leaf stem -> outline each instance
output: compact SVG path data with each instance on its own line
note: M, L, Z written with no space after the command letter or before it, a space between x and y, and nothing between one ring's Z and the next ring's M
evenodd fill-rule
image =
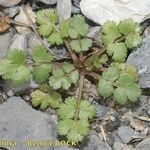
M90 76L94 78L96 80L100 80L101 76L98 74L94 72L85 72L85 74Z
M79 116L80 108L79 109L80 105L80 104L82 100L83 89L84 85L85 77L85 73L83 70L80 74L79 87L79 91L78 98L77 105L75 113L75 118L73 119L77 120Z
M102 48L93 47L92 49L95 50L93 52L88 54L88 55L84 57L84 60L91 56L92 55L96 55L100 56L106 52L106 49L104 47Z
M43 64L47 64L51 65L52 64L54 66L58 66L58 67L63 65L63 63L59 62L36 62L35 61L27 63L27 65L32 66L38 66Z
M79 61L77 56L76 55L72 50L68 41L66 40L64 40L64 43L68 50L73 61L75 66L76 66L76 63L77 65Z

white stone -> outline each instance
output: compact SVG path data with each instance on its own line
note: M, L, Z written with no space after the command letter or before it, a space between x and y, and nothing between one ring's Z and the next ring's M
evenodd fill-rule
M139 23L149 18L150 16L150 0L82 0L80 3L81 10L84 15L88 18L101 25L108 20L113 20L117 22L124 19L130 18Z

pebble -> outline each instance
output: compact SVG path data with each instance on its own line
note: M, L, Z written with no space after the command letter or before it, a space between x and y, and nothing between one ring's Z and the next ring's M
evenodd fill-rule
M147 116L147 110L150 106L150 97L148 96L143 95L139 97L141 98L140 99L138 104L140 104L138 106L134 107L133 112L134 115L143 116Z
M20 11L20 7L18 6L13 6L15 7L7 8L4 10L5 14L9 16L11 18L15 17Z
M82 150L112 150L112 149L108 144L104 142L98 137L97 133L96 133L93 131L91 131L91 134L90 134L87 142L85 146L82 147Z
M119 127L120 123L120 122L118 118L119 117L115 117L114 119L107 122L105 126L105 128L109 131L113 131L115 130Z
M137 150L131 146L133 145L129 145L123 144L119 142L115 142L114 145L114 150Z
M30 95L26 95L22 98L26 101L29 102L31 100L31 96Z
M11 7L16 5L23 0L0 0L0 6L5 7Z
M40 86L31 79L30 81L22 85L18 86L19 85L14 85L11 81L7 80L4 80L1 85L2 88L6 94L10 97L16 94L20 95L24 93L28 93L31 89L34 89L39 87Z
M132 140L132 136L134 136L134 130L128 126L121 126L118 130L118 134L122 141L126 144Z
M94 105L96 106L96 117L100 118L105 116L107 113L109 109L106 107L98 104Z
M150 107L147 112L150 117Z
M102 31L100 26L97 26L90 28L89 33L87 35L88 37L94 39L95 40L94 43L101 47L102 45Z
M148 138L144 140L136 145L136 150L150 150L150 138Z

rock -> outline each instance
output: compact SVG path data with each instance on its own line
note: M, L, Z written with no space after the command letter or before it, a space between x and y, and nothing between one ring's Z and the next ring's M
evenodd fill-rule
M83 146L82 150L112 150L110 146L106 143L101 140L95 132L91 132L91 134L90 134L87 142L85 146Z
M1 104L6 101L7 97L8 98L6 94L2 91L0 89L0 104Z
M120 124L119 119L118 117L114 117L113 115L112 120L110 120L106 123L105 127L108 131L112 131L117 129L118 128Z
M83 14L88 18L97 23L102 25L103 24L108 20L113 20L117 22L119 22L119 21L127 18L131 18L136 21L139 22L141 22L149 18L150 16L150 0L111 0L81 0L80 7Z
M138 116L147 116L147 110L150 106L150 102L149 104L150 100L150 97L148 96L146 96L142 95L141 97L140 95L140 100L138 104L138 106L134 107L133 111L133 115Z
M90 81L86 79L85 78L84 85L83 94L83 98L89 100L91 102L96 101L94 100L98 100L99 102L100 97L99 96L99 92L98 94L97 87L92 83L90 82L92 81ZM67 91L68 94L74 96L72 95L76 95L77 96L79 92L79 88L77 84L76 87L76 88L70 92L71 91Z
M131 146L133 145L129 145L123 144L119 142L115 142L114 145L114 150L137 150Z
M81 13L81 12L80 8L76 7L77 6L72 5L72 10L71 8L72 14L77 14Z
M58 0L57 5L57 11L59 16L59 20L61 21L67 19L71 17L71 6L72 8L71 0Z
M10 32L4 34L0 34L0 59L1 59L7 55L7 52L9 48L10 40Z
M23 7L20 7L20 11L19 15L17 15L14 19L15 21L23 23L27 25L31 24L29 23L25 13L22 8ZM29 15L33 22L35 22L35 14L32 10L32 8L28 5L27 4L26 9ZM15 27L19 33L28 33L29 28L27 27L18 26L16 25Z
M142 132L145 128L145 127L144 123L140 120L134 118L133 115L132 111L131 110L127 110L129 111L125 113L122 117L122 119L126 119L130 122L129 125L134 129L136 130L134 131L138 131Z
M101 27L100 26L96 26L94 27L93 27L90 29L88 34L87 35L88 37L93 39L96 41L94 41L97 45L101 47L102 45L102 34Z
M107 132L106 139L107 139L107 143L112 147L113 147L115 139L115 137L112 132ZM103 136L103 135L102 134L102 136Z
M0 6L5 7L11 7L17 4L23 0L0 0Z
M149 60L150 56L150 36L149 36L143 40L143 42L142 46L135 51L130 54L127 60L127 64L131 64L136 66L138 70L139 78L139 83L142 88L150 88L150 58Z
M9 48L11 50L18 49L19 50L26 51L27 49L27 38L25 34L15 34L12 40L12 42Z
M20 98L16 97L12 97L7 100L7 101L0 105L0 139L5 139L9 141L13 140L15 144L17 141L16 146L9 147L9 150L15 150L17 149L22 150L26 150L31 148L31 146L33 150L53 150L49 148L52 146L43 147L45 148L38 146L32 146L33 141L47 141L47 140L51 141L55 141L57 136L56 123L56 121L50 116L39 111L33 109L24 101Z
M26 95L22 97L22 99L28 102L31 101L32 98L31 95Z
M55 46L50 48L50 52L54 53L55 55L54 56L57 60L62 59L66 59L64 58L68 59L68 52L66 48L62 46L56 46L58 47Z
M137 143L136 150L149 150L150 148L150 138L148 138L144 140L138 144Z
M107 113L109 109L106 107L98 104L94 105L96 106L96 117L100 117L98 118L104 117Z
M92 81L90 81L86 79L85 78L84 90L83 91L83 95L84 99L91 100L89 101L97 100L98 99L99 101L99 93L97 91L97 87L92 83L90 82ZM76 96L78 94L79 88L78 88L76 92Z
M18 6L13 6L15 7L7 8L4 10L5 14L9 16L11 18L15 17L20 11L20 7Z
M29 0L31 4L33 10L40 10L50 6L55 6L55 5L57 2L57 0Z
M4 91L9 97L15 95L15 94L19 94L19 95L24 93L28 93L31 89L37 88L39 85L35 83L35 82L31 80L31 81L24 84L20 86L14 85L11 81L7 80L4 80L2 85L1 85Z
M150 117L150 107L147 112Z
M122 141L126 144L132 140L132 136L134 136L134 130L128 126L121 126L118 130L118 134Z
M144 30L143 35L143 37L147 37L150 36L150 26L149 26Z

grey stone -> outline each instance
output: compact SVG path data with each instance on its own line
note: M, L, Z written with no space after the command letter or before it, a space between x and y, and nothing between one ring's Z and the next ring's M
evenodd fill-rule
M100 118L105 116L109 109L106 107L98 104L94 105L96 106L96 117L99 117Z
M100 46L102 46L102 31L100 26L97 26L93 27L90 29L88 34L86 35L89 37L95 40L95 43Z
M131 141L132 140L132 136L134 136L134 130L128 126L121 126L118 130L118 134L121 139L125 144Z
M35 110L24 101L20 98L16 97L12 97L7 100L7 101L0 105L0 139L11 140L18 142L16 146L14 147L9 147L9 150L27 150L31 148L31 146L33 150L52 150L52 146L45 147L39 146L32 147L32 146L33 141L39 141L37 140L43 141L47 141L45 140L52 141L56 141L57 134L56 125L56 121L50 116L39 111Z
M143 42L142 46L132 53L130 54L127 60L127 64L131 64L136 66L138 70L139 78L139 83L142 88L150 88L150 36L146 38L143 41Z
M84 99L87 99L91 102L95 100L99 100L99 94L97 90L97 87L92 83L90 83L92 82L86 79L85 80L84 84L85 83L84 85L83 96ZM75 94L77 95L78 91L79 93L79 88L77 89Z
M0 6L6 7L10 7L14 6L23 0L0 0Z
M57 10L59 17L60 21L67 19L71 17L71 6L72 8L71 0L58 0L57 5Z
M116 117L112 116L112 120L110 120L106 123L105 127L108 131L112 131L117 129L119 127L120 123L120 121L118 117Z
M71 10L73 14L77 14L81 13L81 12L80 8L76 7L77 6L72 5L72 10Z
M58 61L61 57L61 59L64 58L68 58L68 53L66 48L61 46L57 47L52 47L50 50L52 51L49 51L55 54L54 58L55 57Z
M115 142L114 145L114 150L137 150L131 146L133 145L129 145L123 144L119 142Z
M15 34L12 40L12 42L9 48L11 50L16 49L26 51L27 49L27 36L24 34Z
M7 54L9 48L10 40L11 42L10 36L10 32L9 32L5 34L0 34L0 59L4 58Z
M112 150L110 146L106 143L101 140L95 132L91 132L91 134L90 134L88 139L89 139L86 144L82 149L83 150Z
M140 104L138 106L134 107L133 111L133 115L138 116L147 116L147 111L150 107L150 97L148 96L146 96L142 95L141 97L140 95L140 99L138 104Z
M38 87L40 85L37 84L32 80L22 85L17 86L19 85L14 85L11 81L7 80L4 80L1 85L1 86L6 94L10 97L11 96L15 95L16 94L20 94L18 95L29 92L31 89L34 89Z
M5 14L9 16L11 18L15 17L20 11L20 7L18 6L13 6L15 7L7 8L4 10Z
M147 112L150 117L150 107Z
M148 138L144 140L138 144L137 143L136 150L150 150L150 138Z

